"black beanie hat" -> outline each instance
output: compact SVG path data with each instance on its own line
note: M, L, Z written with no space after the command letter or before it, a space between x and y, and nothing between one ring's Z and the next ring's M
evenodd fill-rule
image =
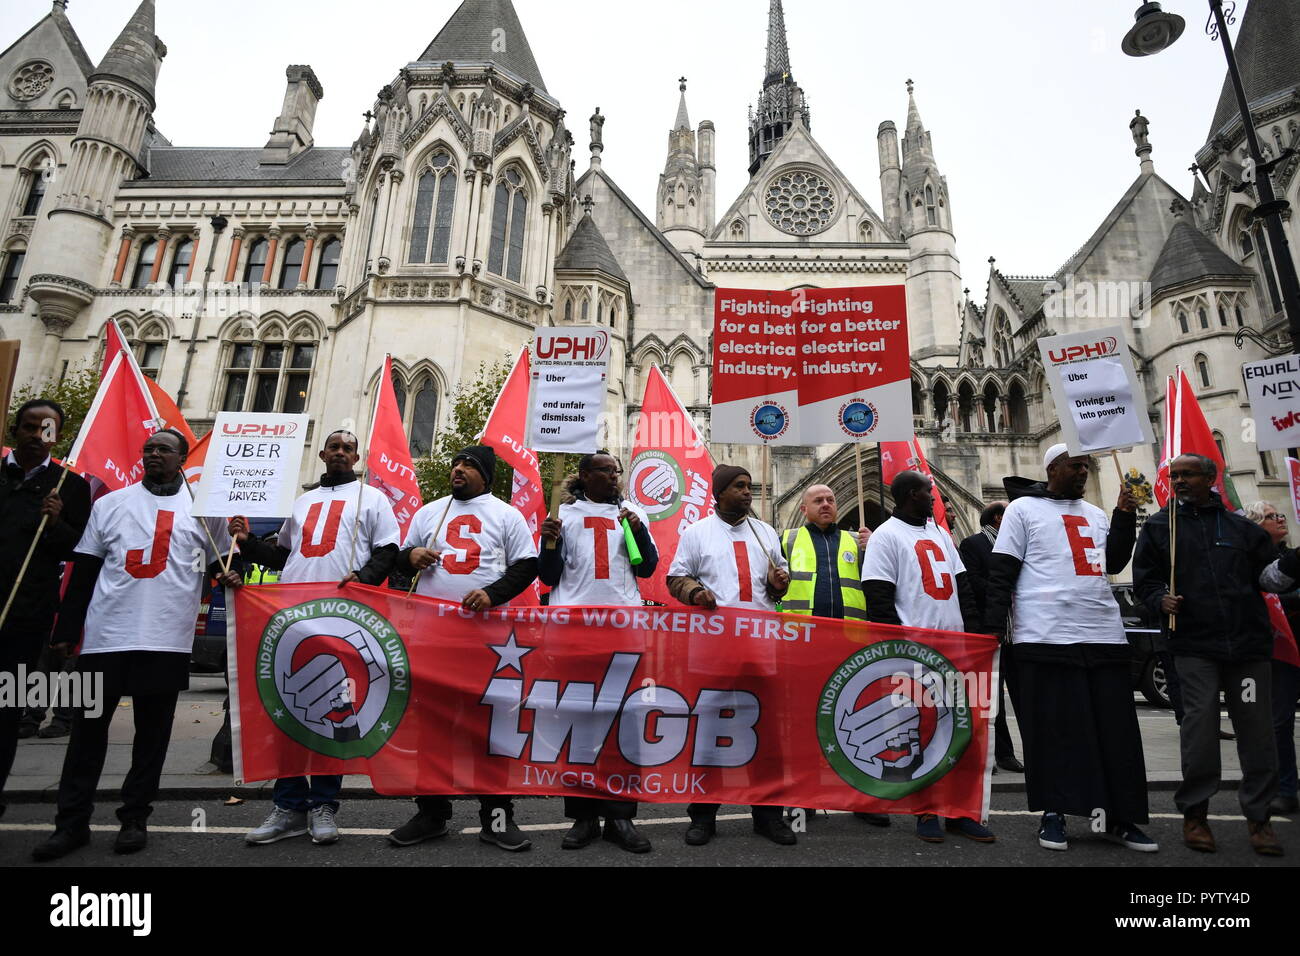
M489 446L472 446L463 449L454 456L451 463L453 467L458 461L467 461L477 469L484 478L486 490L490 492L493 484L496 462L496 452Z
M724 491L741 475L745 475L752 480L752 476L748 470L740 466L721 464L714 469L712 480L713 490L715 499L719 498Z

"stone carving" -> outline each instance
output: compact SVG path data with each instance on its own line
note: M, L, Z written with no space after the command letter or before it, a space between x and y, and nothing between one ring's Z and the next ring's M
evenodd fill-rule
M1132 135L1136 146L1140 148L1150 146L1148 137L1149 125L1149 120L1141 115L1140 109L1135 111L1135 117L1129 124Z
M595 107L595 112L590 118L590 130L591 144L592 148L598 148L603 149L603 126L607 117L601 115L599 107Z
M10 81L10 92L14 99L21 101L29 101L37 98L51 86L54 76L54 71L50 64L43 61L34 61L23 65L14 73Z

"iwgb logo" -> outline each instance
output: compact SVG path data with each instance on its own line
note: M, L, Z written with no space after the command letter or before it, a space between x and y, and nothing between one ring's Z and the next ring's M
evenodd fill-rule
M257 685L264 708L277 727L298 743L315 752L339 759L370 758L389 741L405 713L410 693L409 658L403 641L392 624L364 604L344 599L319 599L281 610L267 622L257 649Z
M1095 343L1069 346L1058 349L1049 350L1048 354L1051 362L1055 364L1062 364L1103 357L1114 354L1119 350L1118 340L1114 337L1108 337Z
M251 423L237 423L225 422L222 426L222 436L227 437L264 438L288 438L295 434L298 428L298 424L293 422L275 425Z
M598 329L587 333L582 333L547 336L539 335L534 345L534 357L539 360L557 362L565 361L596 362L603 360L607 353L609 334Z
M859 791L882 800L898 800L931 785L955 767L972 737L971 712L958 671L947 659L929 647L910 641L885 641L856 652L837 668L820 695L817 706L817 728L823 756L841 778Z

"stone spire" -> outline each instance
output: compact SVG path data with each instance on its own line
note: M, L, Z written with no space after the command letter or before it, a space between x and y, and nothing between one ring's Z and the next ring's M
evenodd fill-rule
M757 103L750 116L750 175L754 175L797 119L808 129L811 125L809 112L802 89L796 84L792 76L783 9L781 0L770 0L767 50L764 82Z
M159 67L166 54L166 47L155 34L155 0L143 0L121 33L111 46L91 78L91 82L100 79L116 80L132 86L148 99L151 112L155 105L155 90Z
M674 130L691 129L686 100L685 96L687 80L683 77L679 79L680 98Z
M674 127L669 133L668 151L664 172L660 177L656 213L656 225L675 245L684 250L698 250L711 223L706 222L706 188L695 131L691 127L685 98L686 80L683 76L679 81L680 100ZM711 124L701 124L701 137L706 134L705 125L711 131Z
M933 167L934 161L930 137L921 119L914 95L914 82L908 78L906 85L909 98L908 113L902 146L903 156L903 165L922 163Z

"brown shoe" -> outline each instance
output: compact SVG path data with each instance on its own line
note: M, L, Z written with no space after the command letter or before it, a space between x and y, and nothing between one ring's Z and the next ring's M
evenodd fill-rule
M1200 852L1213 853L1217 848L1215 840L1204 815L1185 815L1183 826L1183 837L1185 845L1189 848Z
M1253 821L1247 821L1251 844L1256 853L1261 855L1276 856L1283 856L1283 848L1275 836L1270 822L1266 821L1259 822Z

